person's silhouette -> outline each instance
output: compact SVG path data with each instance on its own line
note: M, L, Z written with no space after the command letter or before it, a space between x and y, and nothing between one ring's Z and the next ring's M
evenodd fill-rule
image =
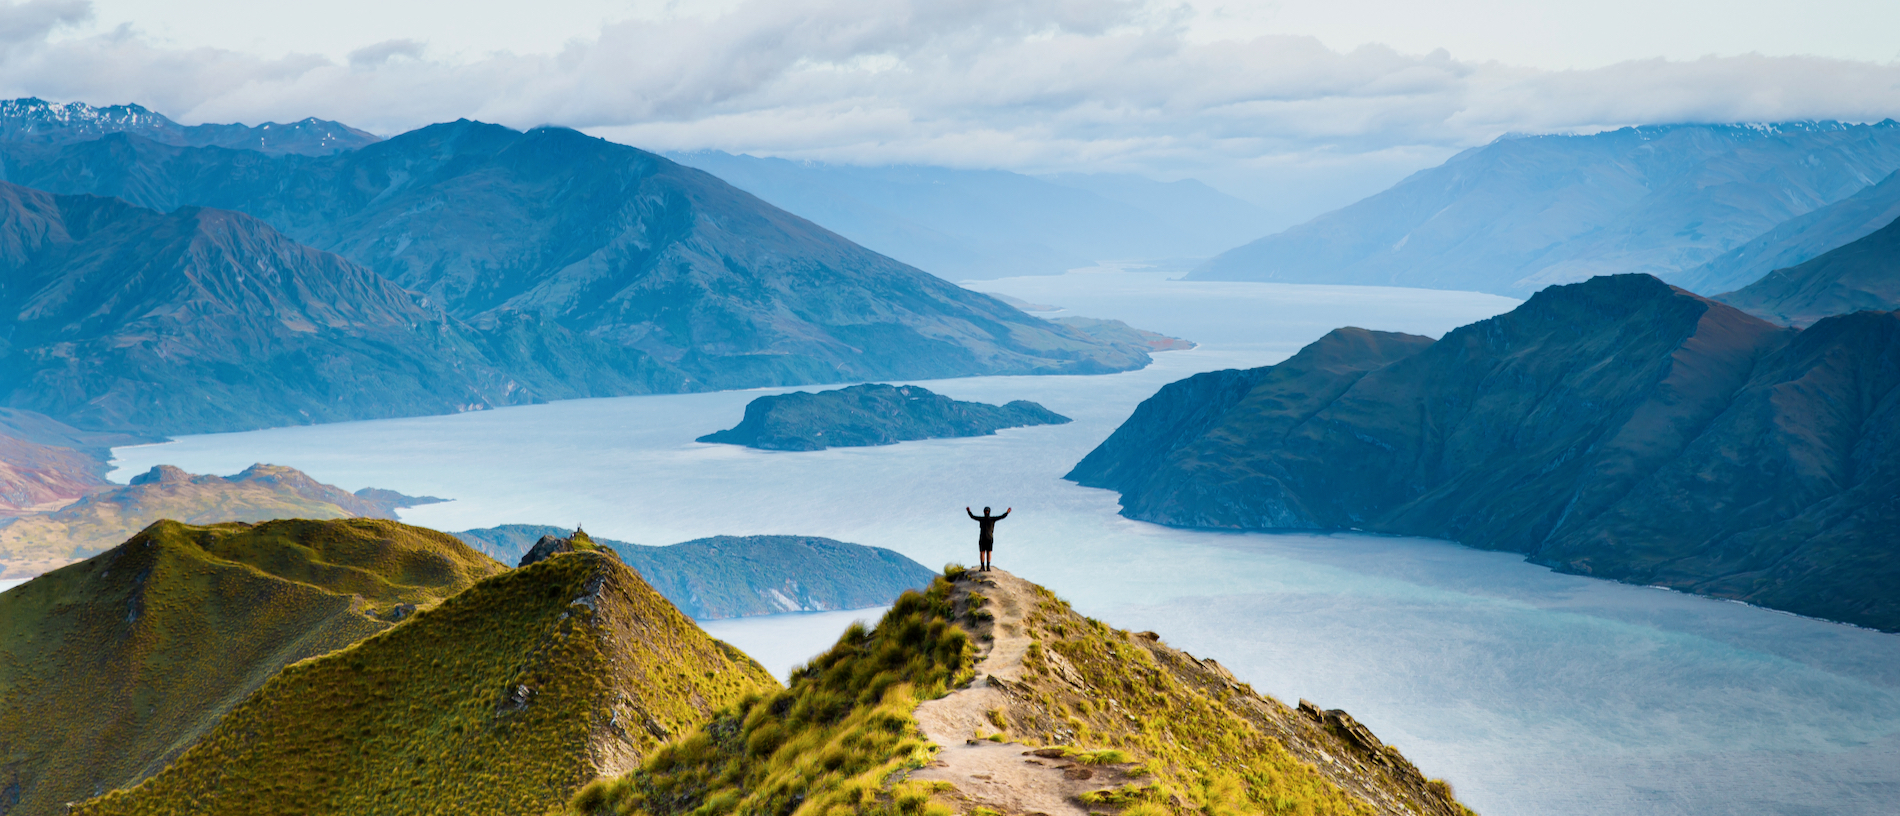
M1007 508L1003 514L991 516L991 507L985 507L983 516L978 516L966 505L966 513L980 524L979 542L980 565L979 569L988 571L991 567L992 552L994 541L994 524L1009 515L1013 508Z

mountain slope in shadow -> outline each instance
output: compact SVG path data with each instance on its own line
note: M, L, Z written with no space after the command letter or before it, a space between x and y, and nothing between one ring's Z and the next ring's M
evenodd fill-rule
M1622 275L1546 289L1510 313L1462 327L1436 340L1350 330L1337 331L1277 367L1203 375L1166 386L1067 476L1075 482L1122 492L1123 515L1166 524L1227 529L1349 529L1450 539L1481 548L1515 551L1562 570L1743 600L1794 612L1892 630L1900 628L1900 603L1886 588L1900 573L1891 533L1900 517L1900 341L1900 312L1864 312L1824 319L1802 332L1785 329L1642 275Z

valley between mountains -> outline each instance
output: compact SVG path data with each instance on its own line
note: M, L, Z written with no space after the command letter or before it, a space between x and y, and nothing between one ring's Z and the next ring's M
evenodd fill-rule
M25 582L0 593L0 814L392 814L1079 816L1552 813L1882 812L1900 734L1900 598L1900 126L1893 121L1643 125L1591 133L1500 136L1359 202L1239 246L1260 212L1193 180L799 163L711 152L660 154L555 125L519 129L461 118L382 137L332 121L184 126L144 107L0 102L0 579ZM1005 571L968 570L966 503L1014 509L998 534ZM765 620L803 660L789 671L713 635ZM799 615L853 609L880 616L810 640Z

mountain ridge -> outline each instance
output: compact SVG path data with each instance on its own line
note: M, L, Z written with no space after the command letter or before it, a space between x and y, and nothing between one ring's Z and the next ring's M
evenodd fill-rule
M315 157L164 145L123 133L35 152L7 149L8 178L57 193L107 195L166 212L193 205L249 213L292 240L341 257L426 296L428 305L471 327L493 361L516 369L542 359L536 344L576 346L555 360L580 360L615 374L601 391L618 394L986 374L1103 373L1145 366L1146 351L1115 346L1044 321L864 249L710 176L651 153L550 126L525 132L464 120L427 127L335 155ZM589 387L585 379L548 375L533 385L546 396Z
M378 141L376 136L340 123L311 117L285 124L270 122L261 125L223 124L180 125L162 115L136 104L96 107L80 101L58 104L31 97L0 101L0 140L52 144L89 139L113 133L131 133L162 143L199 147L218 147L256 151L268 154L321 155L354 148Z
M1777 269L1740 290L1718 295L1716 299L1767 320L1803 328L1827 317L1865 310L1888 311L1900 308L1900 214L1893 220L1873 232L1795 266Z
M1281 366L1202 377L1210 386L1226 379L1231 406L1190 420L1203 388L1188 380L1165 388L1065 478L1121 492L1124 516L1167 524L1226 529L1334 529L1424 536L1526 554L1532 561L1566 571L1689 591L1888 630L1900 629L1900 608L1878 587L1900 569L1880 544L1900 512L1900 442L1882 429L1900 426L1900 312L1866 312L1826 318L1797 333L1643 275L1622 275L1544 289L1513 312L1453 330L1437 341L1392 335L1410 347L1384 357L1331 336ZM1311 359L1329 347L1346 363L1329 373Z
M1889 120L1867 125L1819 122L1760 125L1676 125L1636 127L1583 136L1557 135L1503 137L1406 178L1386 191L1217 256L1189 274L1191 280L1267 280L1462 289L1522 297L1545 286L1611 273L1651 273L1673 282L1689 275L1691 270L1787 221L1843 199L1900 169L1900 122Z

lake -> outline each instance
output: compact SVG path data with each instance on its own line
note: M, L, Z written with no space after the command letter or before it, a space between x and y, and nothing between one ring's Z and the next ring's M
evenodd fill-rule
M403 520L448 531L506 523L582 524L595 535L657 545L717 534L805 533L894 549L930 566L976 560L966 506L1015 509L999 527L996 564L1064 595L1081 611L1126 629L1158 631L1171 645L1218 660L1266 694L1346 709L1486 814L1889 814L1900 797L1900 637L1677 593L1553 573L1513 555L1476 551L1449 542L1346 534L1236 534L1172 529L1120 518L1115 494L1062 482L1061 476L1161 385L1202 370L1275 363L1334 326L1349 325L1433 335L1516 306L1510 299L1469 293L1353 287L1178 282L1140 270L1098 270L970 284L1088 317L1111 317L1201 343L1196 350L1164 353L1146 370L1096 377L994 377L917 383L961 400L1034 400L1077 421L977 438L791 454L694 443L694 437L736 424L751 398L788 389L572 401L440 417L363 422L182 438L166 444L118 449L118 481L161 463L226 475L259 461L294 466L347 489L375 486L454 500L404 511ZM826 646L845 625L876 610L708 622L707 630L751 651L778 674Z

